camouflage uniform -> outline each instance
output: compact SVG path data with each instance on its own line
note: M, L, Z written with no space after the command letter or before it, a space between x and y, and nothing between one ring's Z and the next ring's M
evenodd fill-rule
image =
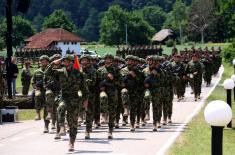
M149 89L152 97L153 118L153 121L154 129L152 130L156 131L157 129L156 130L157 125L158 127L160 126L160 122L162 114L162 96L159 94L163 93L161 91L162 82L161 82L163 75L162 77L162 73L159 67L155 67L153 68L148 67L143 70L143 73L144 71L146 77L144 83L146 89ZM151 59L156 62L157 61L156 57L152 56L147 58L150 59Z
M172 71L172 66L170 62L169 61L165 61L162 67L165 73L164 79L165 79L164 85L165 85L163 101L163 124L165 125L168 117L168 123L171 123L172 110L173 100L174 95L173 92L173 85L174 77Z
M95 109L94 111L95 107L94 105L95 99L96 87L97 79L97 72L95 68L90 64L88 66L84 67L82 67L82 70L86 79L86 82L89 90L88 103L89 101L88 108L86 111L86 132L88 132L89 133L92 129L92 124L94 116L93 116ZM85 55L80 58L80 61L82 61L82 59L88 59L86 60L91 61L92 58L89 55ZM89 138L88 136L84 138Z
M183 100L185 89L185 83L184 79L185 73L185 67L182 62L178 62L174 61L172 64L173 70L173 72L176 77L174 82L174 86L175 92L178 98L178 100L179 102L182 98Z
M21 73L21 77L22 89L22 94L24 95L28 95L28 93L31 81L32 76L30 72L30 68L23 68Z
M79 110L79 104L82 104L88 97L88 93L89 93L85 77L83 73L73 68L73 67L70 63L69 67L65 68L57 69L53 69L51 65L48 68L46 72L47 75L52 75L52 76L56 75L59 77L59 81L61 86L61 94L62 98L59 106L65 106L65 107L67 111L67 118L69 129L69 131L70 143L74 144L76 138L77 132L77 127L78 123L77 118ZM68 55L64 58L71 62L75 59L73 55ZM62 118L62 122L58 119L59 123L63 123L64 123Z
M45 125L45 129L44 132L47 133L48 131L48 126L50 122L50 121L46 119L48 113L47 112L46 106L45 91L46 91L43 84L44 78L44 76L45 68L43 68L41 67L34 72L32 80L34 82L32 83L35 90L35 94L34 98L35 102L35 107L37 115L36 121L38 119L40 119L40 111L43 107L43 116ZM47 60L49 63L49 57L45 55L44 55L40 57L40 61L45 60Z
M60 92L61 88L60 86L59 77L55 75L47 75L47 73L45 73L44 79L44 83L46 90L46 100L47 110L49 115L47 117L48 120L52 119L52 129L56 128L55 127L55 122L56 124L57 126L56 125L57 133L57 137L60 130L60 127L58 122L56 123L57 119L58 121L58 115L57 110L60 98ZM57 54L55 54L49 59L52 61L56 60L61 58L61 55ZM62 67L61 66L60 63L58 66L54 66L54 69L58 69ZM58 136L57 138L59 138Z
M123 86L127 91L127 92L125 92L123 91L122 97L122 101L124 104L124 106L127 106L130 111L130 115L131 131L134 131L134 127L135 121L137 114L137 108L138 100L137 95L138 97L138 92L136 88L136 87L138 84L137 78L137 74L138 70L137 70L136 66L132 65L128 65L128 66L124 68L121 70L121 74L123 78ZM133 60L135 59L134 56L130 56L130 55L126 57L126 60L131 59L129 60ZM129 72L134 72L135 76L134 78L133 75ZM128 92L128 94L126 93Z
M193 60L189 62L187 67L186 70L187 74L190 78L191 82L192 81L195 98L195 101L197 101L197 99L200 99L201 90L202 80L202 72L203 72L202 68L202 64L198 61L193 61Z
M118 90L117 90L120 85L120 77L121 77L119 72L118 69L111 64L110 66L104 66L98 69L98 79L100 84L100 88L102 92L100 100L101 100L101 113L107 113L108 111L109 120L108 124L109 128L109 134L113 134L112 133L114 125L114 120L115 120L118 98ZM112 59L113 61L113 56L109 54L104 55L104 59ZM112 75L114 79L109 79L111 78L107 75ZM109 135L108 138L113 138L111 137L113 136ZM106 92L106 96L105 94Z

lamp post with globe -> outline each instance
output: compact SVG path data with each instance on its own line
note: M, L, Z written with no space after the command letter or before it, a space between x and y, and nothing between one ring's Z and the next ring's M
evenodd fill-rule
M233 59L232 63L234 67L234 75L235 73L235 59Z
M212 128L211 143L211 154L214 155L222 155L223 153L222 144L223 146L223 128L231 121L232 117L232 111L228 104L226 102L218 100L217 100L210 102L206 107L204 112L204 116L207 123L210 124L211 128Z
M231 78L235 83L235 74L231 76ZM235 86L233 90L234 96L234 102L235 100Z
M226 79L223 84L224 88L225 90L226 88L227 94L227 102L231 109L232 106L231 101L231 92L234 87L234 81L231 79ZM232 128L232 120L228 125L227 127L230 128Z

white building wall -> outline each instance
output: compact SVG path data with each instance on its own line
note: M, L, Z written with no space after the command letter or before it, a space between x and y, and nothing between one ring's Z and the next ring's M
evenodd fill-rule
M73 51L78 55L80 55L80 51L81 47L80 48L80 43L77 42L76 45L74 42L72 45L72 42L59 42L55 45L58 49L59 47L62 51L62 56L64 56L65 55L67 50L70 49L68 50Z

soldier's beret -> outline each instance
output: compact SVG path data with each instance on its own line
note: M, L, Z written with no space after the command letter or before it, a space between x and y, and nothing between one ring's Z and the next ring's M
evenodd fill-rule
M90 56L91 55L85 54L80 57L80 62L83 58L84 59L92 60L92 57Z
M114 56L111 54L106 53L103 58L104 59L111 58L109 59L114 59Z
M114 60L116 61L120 61L120 57L118 56L114 56Z
M155 59L154 58L153 55L149 55L148 57L147 55L146 61L151 60Z
M64 58L63 59L63 60L67 59L65 60L73 61L74 59L74 55L70 54L66 54Z
M59 54L54 54L54 55L50 57L50 61L53 61L61 58L61 55Z
M140 62L142 63L146 63L145 59L141 58L139 58Z
M127 55L125 59L126 60L134 60L134 56L132 55Z
M42 55L39 59L40 61L45 60L49 61L51 59L46 55Z
M133 56L133 60L138 61L139 61L139 57L135 56Z

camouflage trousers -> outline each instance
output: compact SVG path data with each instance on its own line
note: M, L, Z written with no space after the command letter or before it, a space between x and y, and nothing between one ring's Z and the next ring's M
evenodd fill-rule
M130 106L129 104L130 108L130 122L132 126L134 126L136 117L137 115L137 106L139 102L138 99L139 99L136 94L135 92L130 92L129 94L130 102Z
M162 115L162 100L160 94L155 92L156 93L152 92L154 93L151 92L152 96L152 101L153 117L153 122L154 124L158 122L160 122Z
M144 94L143 96L140 91L139 96L138 98L137 96L137 123L141 123L140 122L141 119L143 123L144 122L145 114L145 103L143 101Z
M206 71L203 76L203 77L207 84L210 84L212 79L212 72L208 71Z
M34 91L33 93L35 92L35 95L32 96L34 96L35 104L35 108L36 110L40 110L43 109L43 116L45 127L46 125L47 129L50 122L49 120L46 120L46 118L48 114L47 108L46 106L46 102L45 93L44 91L40 91L40 92Z
M120 114L123 113L123 107L122 102L121 95L122 94L118 93L118 98L117 105L116 114L115 121L118 125L120 118Z
M175 88L176 94L178 98L183 97L185 93L185 88L186 84L184 80L180 79L178 79L175 84Z
M144 98L143 96L143 101L144 107L143 107L145 111L149 111L150 109L151 97L152 99L150 91L147 89L146 91L145 89Z
M167 96L166 96L162 99L163 105L163 116L164 120L165 120L168 118L166 117L171 118L172 114L173 99L173 90L171 93L171 90L167 89L169 90Z
M101 113L108 113L109 119L108 125L109 127L109 131L113 131L114 123L116 115L116 111L118 102L118 97L117 90L115 91L110 91L106 92L107 94L106 98L105 96L100 98Z
M193 88L195 97L200 96L201 92L202 78L201 76L197 76L193 78Z
M23 84L22 85L22 94L24 95L28 95L30 84L30 82L28 82Z
M92 125L94 117L94 112L93 114L94 110L94 107L95 109L94 104L95 101L94 94L90 94L90 96L88 100L88 107L86 111L86 131L90 131L92 129Z
M66 99L63 99L64 103L62 101L61 104L63 108L63 103L65 106L65 108L67 112L66 118L68 123L69 129L69 136L71 140L75 140L76 138L77 133L78 119L77 121L79 111L80 109L79 110L79 105L81 102L79 98L70 98ZM59 119L60 123L62 123L62 118ZM59 106L60 108L60 105Z

